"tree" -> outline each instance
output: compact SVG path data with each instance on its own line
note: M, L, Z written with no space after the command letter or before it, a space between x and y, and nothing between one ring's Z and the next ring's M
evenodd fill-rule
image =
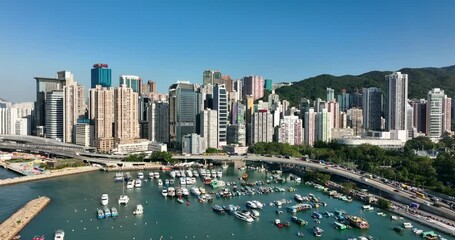
M390 201L383 198L379 198L377 203L379 207L380 208L385 209L389 209L391 207L391 203Z
M213 153L223 153L223 151L215 148L207 148L206 153L212 154Z
M159 162L174 163L175 160L172 158L172 154L168 152L166 152L154 151L151 155L150 160L153 162Z
M132 154L124 158L123 161L128 162L143 162L146 155L143 153L139 154Z

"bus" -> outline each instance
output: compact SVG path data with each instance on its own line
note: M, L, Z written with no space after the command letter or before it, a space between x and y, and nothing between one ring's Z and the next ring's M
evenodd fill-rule
M415 195L420 198L425 199L425 194L424 194L420 192L415 192Z

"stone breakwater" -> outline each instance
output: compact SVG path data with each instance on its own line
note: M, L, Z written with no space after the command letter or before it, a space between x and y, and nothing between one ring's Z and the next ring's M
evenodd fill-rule
M69 175L95 171L99 170L99 168L98 167L86 166L88 167L66 168L57 170L53 170L48 173L44 173L39 175L31 175L5 179L0 180L0 186L8 185L27 182L57 177Z
M12 239L42 210L46 207L51 200L50 198L43 196L32 200L6 220L0 225L0 239Z

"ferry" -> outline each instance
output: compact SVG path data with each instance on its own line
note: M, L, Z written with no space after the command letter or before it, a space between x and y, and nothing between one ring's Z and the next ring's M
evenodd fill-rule
M317 237L321 237L323 232L324 232L323 229L322 229L318 227L314 227L313 230L314 235Z
M143 206L139 204L139 206L138 204L135 211L133 211L134 216L135 215L142 215L143 213Z
M105 215L103 210L99 209L97 211L97 217L98 219L102 219L105 218Z
M254 219L248 214L243 213L238 211L234 211L233 213L235 217L236 216L239 220L240 219L249 223L254 222Z
M54 240L64 240L64 238L65 234L63 230L56 230L54 238Z
M102 194L101 200L101 204L104 206L106 206L108 204L108 200L109 200L108 194Z
M356 216L349 215L348 214L347 219L352 226L358 228L363 229L367 229L369 228L369 224L366 219Z
M111 209L111 216L113 217L117 217L118 216L118 212L116 208L114 207L112 208Z

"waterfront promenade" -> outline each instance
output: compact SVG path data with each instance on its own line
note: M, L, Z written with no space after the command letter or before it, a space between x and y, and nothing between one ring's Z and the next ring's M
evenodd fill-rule
M0 239L12 239L42 210L44 209L51 200L50 198L43 196L32 200L6 220L0 225Z

